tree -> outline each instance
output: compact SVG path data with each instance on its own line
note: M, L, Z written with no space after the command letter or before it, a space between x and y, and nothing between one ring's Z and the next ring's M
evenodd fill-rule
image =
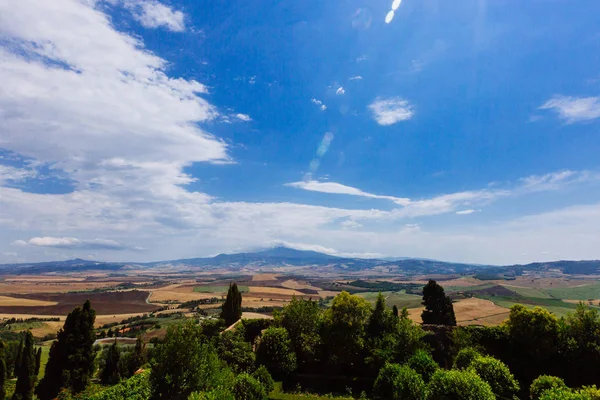
M482 355L475 349L471 347L468 347L460 350L455 358L453 366L456 369L464 369L468 368L472 361L476 358Z
M147 356L146 345L143 340L141 336L138 336L136 340L136 344L133 352L130 356L128 360L127 366L127 370L128 376L133 376L136 371L143 365L147 362Z
M254 378L262 384L265 390L266 395L270 393L274 390L274 381L270 374L265 366L258 367L252 375L253 379Z
M395 305L393 305L392 313L394 317L399 318L399 311L397 306Z
M385 297L379 292L376 302L375 307L370 316L367 327L367 334L370 339L381 338L384 334L392 332L394 324L393 314L386 308Z
M236 373L247 372L252 372L255 362L255 355L252 349L252 345L244 341L242 335L238 331L230 330L222 333L217 340L217 350L220 358Z
M439 365L435 362L429 353L424 350L420 349L415 352L415 354L409 358L407 365L420 374L425 382L429 382L433 374L439 369Z
M5 399L6 395L5 388L5 384L7 376L7 368L5 355L4 348L4 343L0 338L0 399Z
M23 345L21 350L20 357L16 372L17 379L13 400L29 400L33 399L34 390L36 378L35 372L36 358L36 351L34 347L34 339L30 330L27 330L24 335Z
M489 384L493 392L497 398L513 398L519 392L519 385L507 366L501 361L489 356L481 356L475 358L471 363L469 367L473 371Z
M429 383L427 393L427 400L444 400L448 399L457 400L495 400L496 398L491 389L488 383L481 379L478 375L471 371L455 370L447 370L439 369L432 377Z
M297 365L296 358L291 341L287 332L284 328L278 328L272 327L265 330L260 339L257 351L257 359L258 363L266 367L270 374L278 378L282 378L295 370Z
M548 390L561 389L567 389L567 385L565 383L561 378L553 376L545 375L541 375L533 381L530 387L530 397L532 400L536 400L540 398L543 392Z
M322 313L317 301L298 299L294 296L288 305L281 310L275 317L276 324L286 329L288 333L296 354L299 367L303 367L318 361L320 357L319 353L321 342L321 338L319 333L322 323Z
M36 355L35 364L35 376L37 377L39 374L40 369L41 365L42 347L38 348Z
M328 361L332 366L350 371L362 362L363 358L362 356L365 345L365 327L371 311L371 306L364 298L350 294L345 291L343 291L333 299L332 306L324 312L323 335L324 347Z
M426 385L420 375L410 367L387 363L380 371L375 381L373 389L373 394L375 399L386 400L420 400L424 397Z
M49 359L45 369L45 375L36 388L36 394L42 400L54 399L64 386L75 393L83 391L88 384L94 369L95 353L93 349L95 338L94 324L95 320L95 313L88 299L82 307L77 307L67 316L63 328L58 332L56 341L52 344L49 354Z
M266 396L265 390L261 383L257 380L251 376L245 373L242 373L237 376L233 385L232 392L236 400L263 400Z
M184 400L193 392L210 390L221 385L226 386L233 379L231 371L222 364L213 347L209 344L205 343L201 327L189 321L184 324L174 325L169 327L163 343L157 346L152 364L150 379L150 385L152 389L152 399Z
M119 366L120 353L115 340L111 346L108 349L106 356L105 363L100 375L101 382L102 384L111 385L118 383L121 375L120 373Z
M433 280L429 280L428 284L423 287L423 300L422 304L425 306L425 310L423 311L421 316L424 324L447 325L456 326L456 319L451 299L445 295L444 289Z
M230 285L225 302L222 306L222 310L220 316L221 319L225 320L226 325L230 326L241 318L242 313L241 309L242 299L241 293L239 292L237 284L235 282Z

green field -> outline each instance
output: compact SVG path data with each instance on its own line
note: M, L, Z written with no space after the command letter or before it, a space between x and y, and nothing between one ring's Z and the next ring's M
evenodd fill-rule
M559 299L568 299L581 300L596 299L600 299L600 283L592 283L587 285L567 288L556 288L542 289L552 297Z
M422 296L418 295L408 294L403 291L398 292L382 292L382 293L386 299L386 305L389 307L397 306L400 310L404 307L411 308L416 308L421 307ZM379 294L375 292L363 292L361 293L357 293L357 295L364 298L372 304L374 305Z
M548 298L546 299L553 298L543 289L529 288L525 287L521 287L506 285L500 285L506 288L517 293L522 296L526 297L537 298Z
M205 286L198 286L194 287L193 291L195 292L204 293L227 293L230 286L226 285L207 285ZM248 292L249 290L247 286L238 286L238 290L243 293L244 292Z

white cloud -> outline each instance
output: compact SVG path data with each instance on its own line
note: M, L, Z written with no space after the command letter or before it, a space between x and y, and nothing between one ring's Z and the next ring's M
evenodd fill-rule
M468 215L476 212L476 210L471 209L468 209L464 210L456 211L456 214L459 215Z
M379 125L385 126L394 124L401 121L409 120L414 114L414 108L408 101L398 97L384 99L380 98L375 99L375 101L368 106L372 113L374 118Z
M145 27L148 28L154 28L163 27L171 31L177 32L181 32L185 30L185 16L183 12L173 10L169 7L155 0L124 0L124 4L132 13L133 17Z
M102 239L82 240L70 237L34 237L26 241L22 240L18 240L12 243L19 246L25 246L27 245L41 247L47 247L67 249L79 249L116 250L134 249L136 248L131 248L113 240Z
M37 176L37 171L32 168L18 168L10 166L4 165L0 165L0 185L8 183L13 183L21 181L29 178L33 178Z
M247 122L252 120L252 119L249 115L240 113L236 114L235 113L235 118L236 118L242 121Z
M327 106L321 101L315 98L312 98L311 101L313 104L318 105L321 110L324 111L327 109Z
M600 97L576 97L557 95L545 102L539 109L545 109L552 110L557 113L559 117L569 123L582 122L600 118Z
M395 15L395 11L393 10L391 10L386 14L385 19L385 23L387 24L391 23Z
M521 184L519 190L523 192L536 192L561 189L566 186L586 182L591 182L600 180L600 174L589 172L591 171L578 171L564 170L541 175L532 175L518 180Z
M343 95L345 94L345 90L341 85L336 91L336 95Z
M362 76L358 75L350 78L349 77L349 81L358 80L362 80L363 78Z
M391 196L384 196L368 193L356 188L333 182L322 182L311 180L309 181L302 181L284 184L287 186L305 190L333 194L341 194L365 197L369 198L390 200L401 205L405 205L409 203L410 199L399 198Z

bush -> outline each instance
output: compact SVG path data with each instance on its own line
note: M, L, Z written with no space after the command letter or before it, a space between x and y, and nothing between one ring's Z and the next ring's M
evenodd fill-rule
M433 359L429 353L423 350L418 350L408 361L408 366L415 370L416 372L420 374L425 382L429 382L432 375L436 372L439 367L437 363Z
M292 347L291 341L287 332L284 328L276 328L272 327L265 330L260 340L257 351L257 360L260 364L265 365L269 372L274 376L279 378L287 375L296 369L296 357Z
M147 371L134 376L97 394L85 395L80 395L76 398L83 400L146 400L150 398L151 390L149 380L149 373Z
M217 388L207 392L195 392L191 394L188 398L188 400L236 400L233 394L228 389L224 388Z
M427 400L444 400L448 399L459 400L494 400L496 399L488 383L471 370L443 370L439 369L432 377L429 383Z
M471 363L474 359L482 355L475 349L471 347L466 347L468 348L461 349L458 353L455 358L453 367L456 369L466 369Z
M507 366L501 361L489 356L482 356L474 359L471 363L469 369L471 369L485 381L489 384L494 394L500 398L512 398L519 390L519 385Z
M594 399L587 394L580 392L575 392L567 388L554 388L543 391L538 400L591 400Z
M274 389L274 381L265 366L261 366L251 375L262 384L267 394L271 393Z
M539 399L543 392L547 390L554 389L563 389L567 387L562 379L554 376L542 375L535 379L530 386L530 398L534 400Z
M419 374L410 367L387 363L380 371L373 388L373 394L375 399L388 400L419 400L423 398L425 393L425 383Z
M237 376L233 385L232 392L236 400L262 400L266 398L265 390L262 384L257 380L251 376L245 373L242 373Z

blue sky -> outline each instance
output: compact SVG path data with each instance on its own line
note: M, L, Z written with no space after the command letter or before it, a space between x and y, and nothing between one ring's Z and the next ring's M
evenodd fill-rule
M600 258L600 45L599 2L555 0L521 2L416 0L390 1L246 1L58 0L50 2L25 0L0 2L0 220L0 263L72 258L143 261L189 257L253 249L280 244L339 255L374 256L410 256L492 264L519 263L544 260Z

